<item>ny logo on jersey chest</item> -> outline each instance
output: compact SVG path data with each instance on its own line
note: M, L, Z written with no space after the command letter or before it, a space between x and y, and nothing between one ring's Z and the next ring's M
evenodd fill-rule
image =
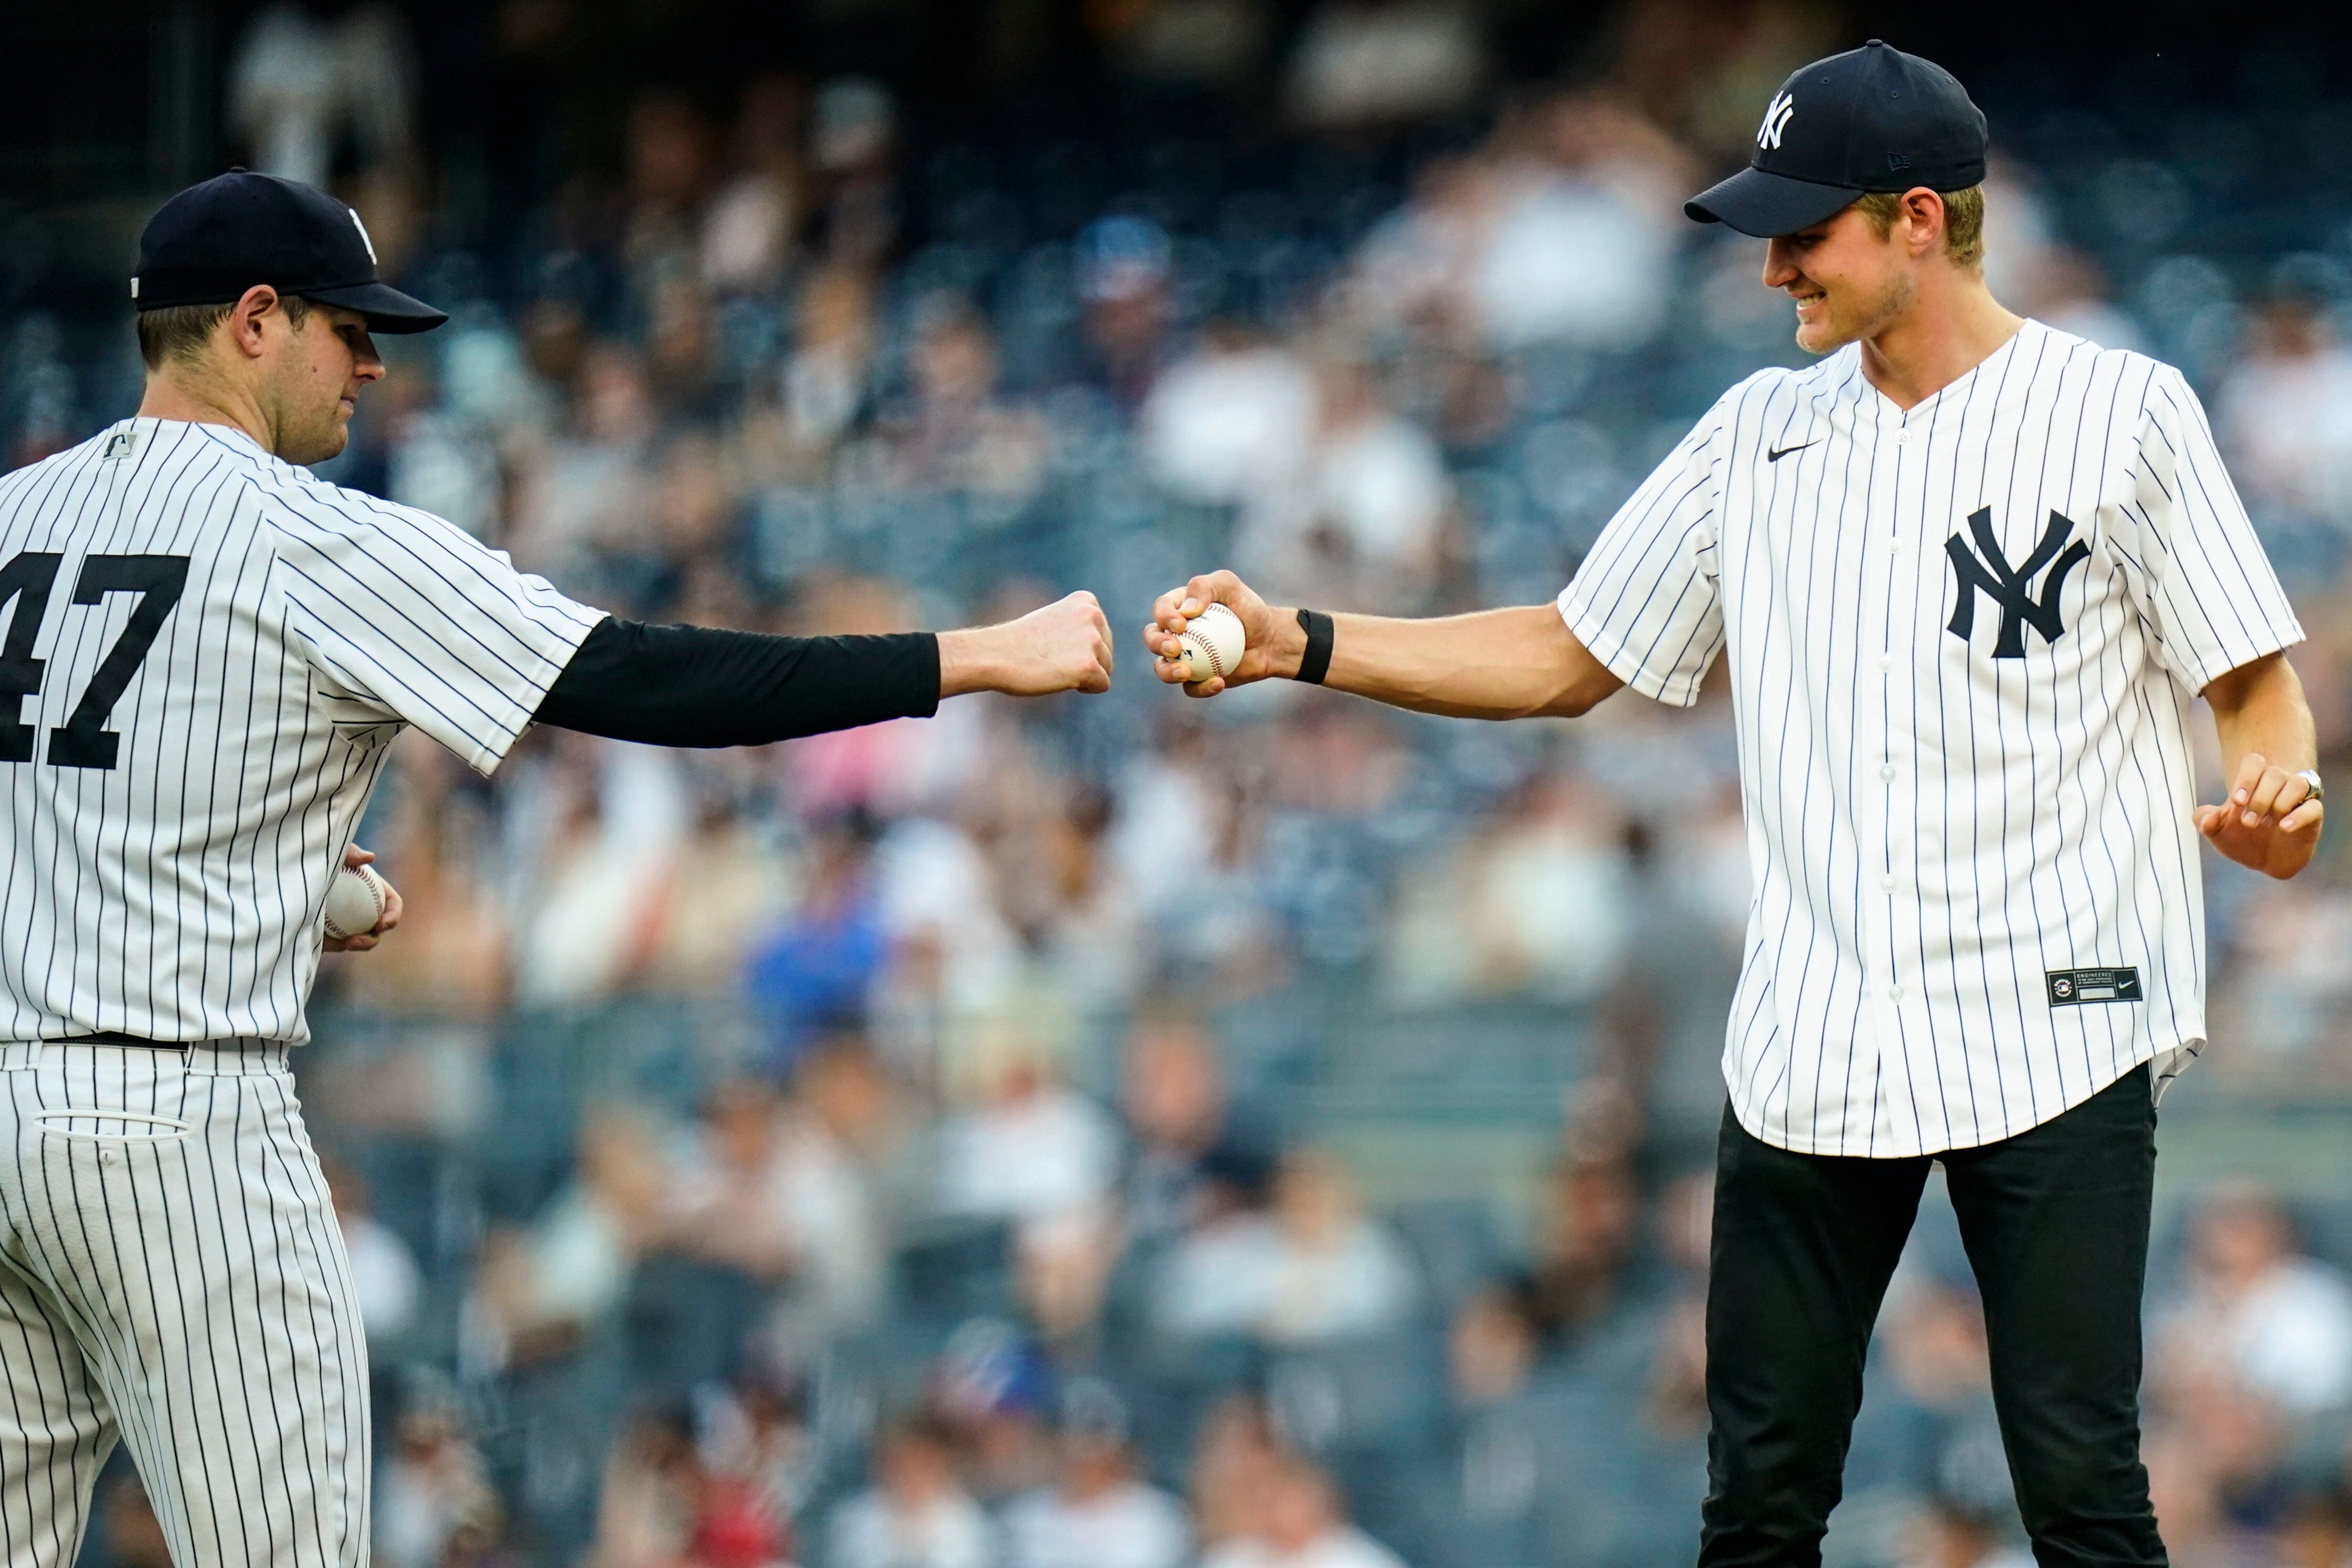
M1998 659L2024 658L2024 629L2030 624L2049 644L2063 634L2060 602L2067 577L2090 556L2089 545L2080 539L2067 542L2076 525L2053 508L2040 541L2023 562L2011 567L1991 526L1991 508L1983 507L1968 517L1968 529L1982 556L1971 551L1958 530L1947 540L1947 553L1954 570L1957 601L1947 630L1966 643L1973 632L1977 597L1980 591L2000 610L2001 619L1991 657ZM2032 589L2031 580L2046 568L2050 570L2037 599Z

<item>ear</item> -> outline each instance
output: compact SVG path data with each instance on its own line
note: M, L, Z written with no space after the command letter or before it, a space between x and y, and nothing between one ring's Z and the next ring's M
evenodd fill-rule
M233 306L226 322L230 340L246 358L259 358L264 350L263 318L273 317L281 327L285 319L279 308L279 296L272 286L262 284L250 287Z
M1944 204L1940 193L1922 185L1905 192L1901 204L1903 215L1908 220L1906 249L1916 258L1940 251L1943 244L1946 220Z

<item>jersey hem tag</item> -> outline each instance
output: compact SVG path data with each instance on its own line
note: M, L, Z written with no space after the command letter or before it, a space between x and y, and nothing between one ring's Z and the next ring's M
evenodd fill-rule
M2049 1003L2053 1008L2099 1003L2132 1003L2145 1000L2137 967L2124 967L2047 971L2045 977Z

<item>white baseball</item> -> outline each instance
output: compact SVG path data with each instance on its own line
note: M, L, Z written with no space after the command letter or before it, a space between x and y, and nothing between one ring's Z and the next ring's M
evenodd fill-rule
M372 932L386 912L386 886L370 866L340 868L331 885L323 908L322 925L327 937L342 939Z
M1179 639L1183 648L1178 661L1185 665L1189 683L1197 683L1232 674L1246 648L1243 622L1236 613L1223 603L1213 602L1190 622Z

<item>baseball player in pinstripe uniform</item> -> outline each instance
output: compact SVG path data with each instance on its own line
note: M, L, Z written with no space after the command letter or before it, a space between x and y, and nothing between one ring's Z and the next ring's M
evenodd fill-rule
M1727 1043L1707 1324L1711 1472L1699 1561L1708 1565L1814 1563L1835 1500L1873 1323L1933 1162L1941 1161L1983 1298L1998 1413L2025 1523L2042 1565L2163 1563L2138 1446L2139 1321L2153 1169L2154 1097L2205 1040L2200 841L2273 877L2293 876L2314 854L2323 818L2311 718L2284 650L2303 635L2217 456L2203 412L2179 371L2014 317L1989 294L1979 272L1985 120L1943 70L1876 42L1795 72L1769 104L1749 168L1695 199L1690 214L1767 239L1763 282L1792 298L1810 369L1761 371L1725 394L1624 505L1556 605L1414 622L1273 609L1227 572L1163 598L1145 635L1164 682L1184 679L1172 633L1211 599L1242 615L1250 645L1234 676L1187 686L1195 696L1270 675L1303 677L1418 711L1493 718L1580 715L1622 686L1685 706L1727 654L1755 892ZM2198 693L2210 705L2231 781L2225 801L2195 803L2189 711Z
M70 450L0 478L0 1554L14 1568L72 1562L96 1472L119 1439L129 1443L178 1564L362 1564L370 1549L365 1353L342 1244L287 1071L321 947L321 904L398 730L414 725L487 775L532 721L669 746L747 745L932 709L960 691L1102 691L1111 676L1108 626L1084 593L1002 627L888 637L797 639L624 622L572 601L439 518L319 481L301 466L341 451L356 396L384 372L370 333L427 330L442 314L382 284L357 214L310 187L237 170L174 196L149 223L132 289L149 376L140 413Z

